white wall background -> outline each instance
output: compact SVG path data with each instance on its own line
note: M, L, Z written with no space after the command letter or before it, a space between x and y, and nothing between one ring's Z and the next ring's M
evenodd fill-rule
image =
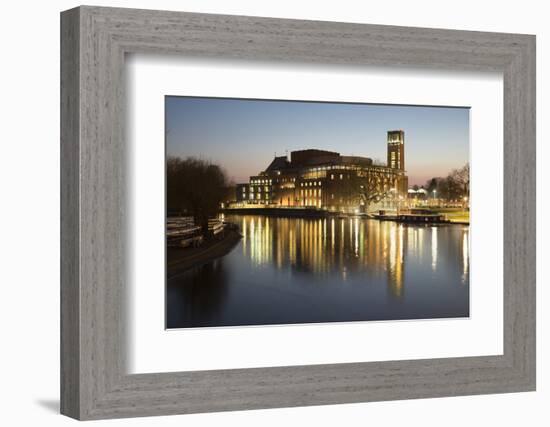
M59 17L59 11L76 6L78 1L48 1L4 2L1 22L2 58L0 85L0 269L1 275L0 322L2 333L0 390L2 406L1 425L67 425L74 421L58 415L59 353ZM182 0L132 1L112 0L93 2L98 5L233 14L476 30L528 33L537 34L538 114L538 261L538 391L533 393L493 395L256 411L120 420L105 422L117 426L171 425L206 426L267 426L313 424L319 426L354 425L460 426L491 424L501 426L545 426L550 424L550 373L547 360L550 347L550 336L547 325L550 321L550 293L546 287L550 274L544 270L544 262L548 257L548 225L543 221L550 194L545 184L550 178L550 169L543 170L544 160L550 161L548 147L542 143L549 138L546 119L550 114L548 80L550 73L550 29L544 2L535 0L511 1L473 1L447 2L426 0L373 2L342 0L335 2L284 0L255 1L251 0Z

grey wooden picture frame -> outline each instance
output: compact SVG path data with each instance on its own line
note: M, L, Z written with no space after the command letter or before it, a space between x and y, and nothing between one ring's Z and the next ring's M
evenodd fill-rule
M535 36L526 35L325 22L82 6L61 13L61 413L82 420L373 401L527 391L535 389ZM504 208L503 253L504 260L503 355L489 356L278 367L127 375L126 362L125 288L127 275L125 209L126 181L124 60L127 53L175 54L197 57L250 59L358 66L364 65L407 66L454 70L490 70L504 73Z

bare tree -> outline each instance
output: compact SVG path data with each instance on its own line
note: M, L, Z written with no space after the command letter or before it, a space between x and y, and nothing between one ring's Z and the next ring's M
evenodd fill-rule
M363 177L357 177L354 183L354 186L358 193L361 200L365 206L365 211L368 212L369 205L372 203L377 203L389 197L395 188L395 184L394 179L390 178L385 174L381 174L372 172Z
M469 195L470 178L469 167L468 163L461 168L452 170L445 178L433 178L427 181L426 186L427 191L431 194L435 190L436 190L438 198L446 200L456 200Z
M208 231L208 218L216 215L227 191L227 178L221 167L206 161L190 157L185 159L177 157L168 157L167 162L167 204L168 210L184 212L194 217L195 224L200 225L205 233Z
M470 178L470 172L469 163L466 163L462 168L453 170L449 176L456 184L460 191L460 195L465 196L469 196Z
M434 177L426 182L425 186L424 186L428 193L431 194L435 189L437 192L438 186L438 181L442 180L441 179L441 178Z

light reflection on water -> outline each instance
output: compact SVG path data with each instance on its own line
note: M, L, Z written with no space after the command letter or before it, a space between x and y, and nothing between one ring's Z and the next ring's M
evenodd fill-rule
M469 228L457 225L419 226L356 218L326 218L318 219L296 218L277 218L261 216L227 216L226 220L239 224L243 238L228 255L169 280L167 288L167 327L182 327L276 324L347 321L463 317L469 315Z

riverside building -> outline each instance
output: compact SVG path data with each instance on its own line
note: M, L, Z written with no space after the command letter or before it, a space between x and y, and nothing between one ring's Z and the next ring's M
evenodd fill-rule
M356 156L346 156L336 152L314 149L299 150L291 152L289 160L287 156L276 156L264 171L255 176L251 176L248 183L236 185L236 197L238 205L268 205L272 207L306 207L339 212L362 212L376 208L393 207L402 199L407 197L408 180L405 172L404 131L389 131L387 139L388 161L386 165L375 164L371 158Z

